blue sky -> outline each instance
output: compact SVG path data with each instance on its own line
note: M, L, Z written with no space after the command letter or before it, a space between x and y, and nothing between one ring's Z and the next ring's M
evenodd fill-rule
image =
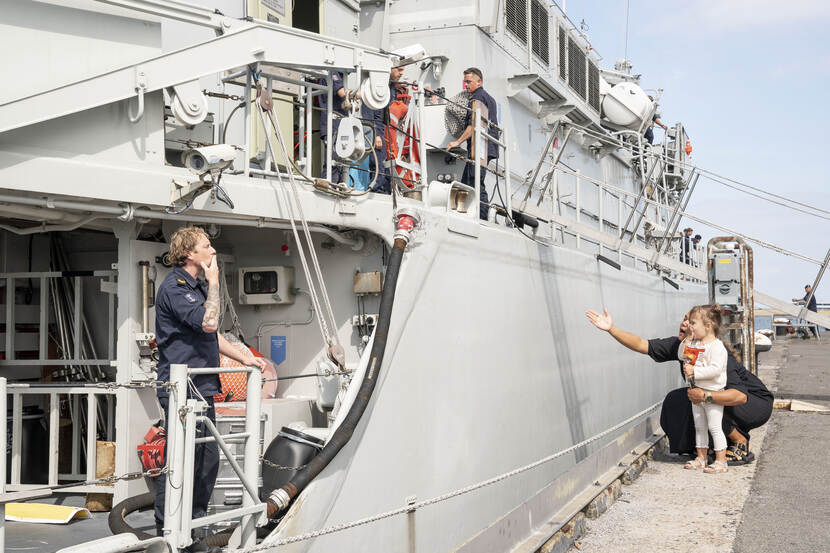
M826 134L830 125L830 40L827 29L830 22L830 2L802 0L687 0L681 3L650 0L630 0L628 55L645 88L664 88L660 111L666 124L682 121L692 139L693 163L715 172L807 204L830 210L830 180L826 169L830 143ZM830 244L830 222L770 204L700 178L688 211L725 226L822 261ZM624 53L626 0L567 0L566 13L577 24L584 19L591 42L603 57L602 66L611 67ZM755 289L786 300L803 294L803 285L814 280L819 267L752 245L756 254ZM819 301L830 301L830 273L816 294ZM704 236L704 240L721 233L690 221L688 225Z

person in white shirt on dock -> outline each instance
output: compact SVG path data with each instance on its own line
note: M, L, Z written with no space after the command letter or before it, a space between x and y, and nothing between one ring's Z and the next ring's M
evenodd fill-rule
M702 469L708 473L720 473L727 472L726 455L726 439L722 427L724 406L713 403L711 393L723 390L727 382L726 371L728 354L725 345L717 338L721 325L721 309L719 305L694 306L689 315L689 334L678 351L679 359L684 362L684 373L692 386L704 390L705 402L692 405L693 419L695 428L697 457L684 466L688 469ZM711 465L706 466L709 437L710 432L715 452L715 460Z

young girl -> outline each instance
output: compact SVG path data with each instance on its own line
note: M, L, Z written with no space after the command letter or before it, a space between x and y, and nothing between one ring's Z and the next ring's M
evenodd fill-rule
M696 306L690 311L688 324L689 335L681 344L678 353L680 360L684 362L684 373L687 378L694 379L693 385L705 391L705 401L698 404L692 404L692 409L696 439L697 458L685 465L685 469L702 469L708 473L727 473L726 455L726 438L722 430L723 406L712 403L710 392L723 390L726 383L727 349L717 337L721 324L721 308L717 305ZM713 441L716 459L711 465L706 466L707 453L710 433Z

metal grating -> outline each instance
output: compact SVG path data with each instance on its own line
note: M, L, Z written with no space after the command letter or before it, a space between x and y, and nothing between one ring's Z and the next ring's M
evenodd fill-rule
M527 0L505 0L505 10L506 28L523 44L527 44L528 31L527 12Z
M567 80L567 51L566 32L563 27L559 27L558 38L558 50L559 72L559 77L563 80Z
M586 98L586 56L573 39L569 36L568 41L568 84L578 95L584 99Z
M591 107L597 111L600 112L599 73L599 68L592 62L588 62L588 102Z
M533 53L539 57L546 65L549 64L549 51L550 45L549 28L548 13L544 5L538 0L532 0L531 7L531 27L532 45Z

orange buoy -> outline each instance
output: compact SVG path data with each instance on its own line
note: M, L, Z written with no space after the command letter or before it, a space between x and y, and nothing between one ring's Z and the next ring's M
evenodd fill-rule
M687 140L685 144L684 150L687 156L691 155L693 149L691 144L689 140Z

